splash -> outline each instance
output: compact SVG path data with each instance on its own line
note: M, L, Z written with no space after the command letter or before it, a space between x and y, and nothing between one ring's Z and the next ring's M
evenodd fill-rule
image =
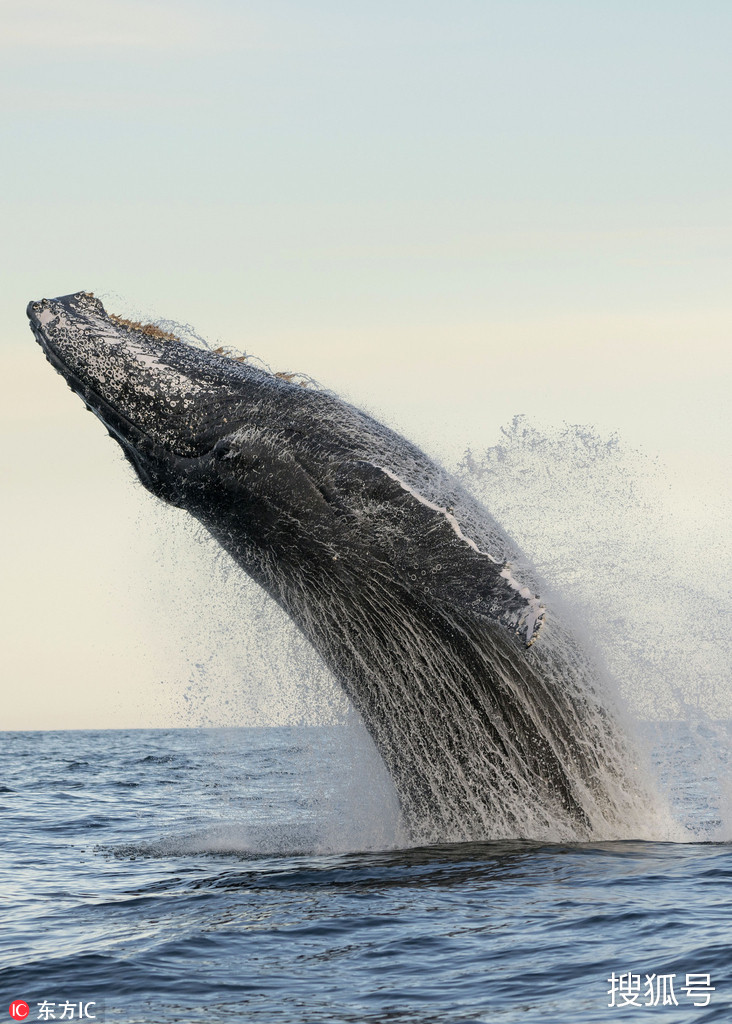
M179 630L174 643L183 643L184 661L195 666L182 696L183 720L192 725L341 722L342 745L362 748L358 765L337 762L341 778L334 792L328 767L321 761L312 781L312 803L321 824L304 845L326 851L378 848L404 844L404 832L393 824L395 792L381 781L378 801L373 781L384 768L357 715L348 711L338 688L278 607L247 580L204 532L190 526L182 533L177 523L173 532L167 525L159 537L169 566L172 552L200 591L194 600L167 587L165 593ZM608 732L606 708L614 702L584 649L554 622L549 623L537 657L562 693L560 709L567 730L579 746L579 759L593 758L595 783L588 783L579 765L572 779L589 822L580 826L560 812L550 790L538 801L528 779L507 790L505 776L517 777L518 752L493 783L507 805L504 813L471 821L466 832L448 830L425 810L420 832L411 834L411 842L429 843L480 838L526 837L547 841L630 838L684 838L646 772L643 754L619 732ZM445 750L434 760L427 748L422 753L423 774L430 784L446 793L446 801L462 802L473 790L475 777L490 780L484 760L500 757L500 750L486 749L481 731L471 732L471 708L460 705L463 750L448 754L451 787L433 775L445 772ZM209 832L174 840L183 849L290 851L303 845L294 826L281 835L230 822ZM532 502L505 479L499 484L470 454L462 473L473 488L499 508L518 535L515 507L536 511L536 493ZM485 527L473 520L454 495L450 508L458 507L465 534L486 543ZM344 784L349 796L332 815L333 793L344 794ZM456 671L446 658L434 663L434 672ZM514 503L502 506L497 496L509 492ZM559 451L556 457L570 475L574 472ZM571 742L564 757L571 773ZM397 720L402 712L395 704L389 711ZM540 715L539 708L527 707L524 713ZM537 521L530 514L518 526ZM484 465L490 465L495 457L489 452ZM405 653L405 663L420 655ZM508 459L495 459L505 469ZM581 562L572 571L580 575Z
M605 753L606 784L624 813L609 818L595 805L591 839L637 838L682 841L692 838L730 839L732 814L728 777L731 735L716 719L728 717L730 665L724 630L723 578L729 578L729 550L709 542L710 521L700 514L691 530L689 510L679 513L674 490L660 461L588 426L567 425L553 429L516 416L493 446L466 452L457 470L461 482L492 510L530 558L541 580L541 590L582 643L567 655L578 675L568 686L585 686L596 673L583 651L608 668L598 684L612 705L618 688L625 704L613 707L628 735ZM395 793L371 740L332 678L280 609L252 585L200 528L165 521L159 529L159 550L165 577L185 572L198 590L195 600L166 586L162 594L178 627L173 639L183 656L181 671L189 681L177 697L181 720L190 725L337 723L330 759L313 754L308 782L312 815L308 831L293 823L280 830L228 820L202 832L165 841L165 850L278 853L306 850L327 852L395 847L408 841L398 821ZM560 822L548 808L544 819L525 815L520 825L487 821L483 835L526 835L551 842L589 838ZM459 521L444 508L462 533L491 543L464 509ZM668 718L676 719L674 735L682 737L672 749L664 741ZM573 643L550 626L550 639L567 653ZM448 838L427 826L418 840L431 843ZM460 765L455 766L458 784L468 786ZM593 794L585 790L586 805L593 807ZM719 518L711 516L712 533Z
M724 721L732 717L732 662L729 644L729 581L732 576L732 550L725 524L729 522L729 503L720 487L711 495L690 491L660 461L624 443L618 435L604 436L591 426L569 425L551 429L518 415L502 430L499 442L483 450L467 450L458 469L464 484L491 507L555 591L551 603L561 605L583 642L608 668L627 706L626 722L631 729L633 720L686 722L687 738L673 766L660 748L654 727L635 730L645 754L654 749L658 772L683 827L711 838L729 836L731 819L724 784L728 772L730 740Z
M539 599L541 585L533 567L486 507L407 440L331 394L309 392L286 375L268 376L219 351L194 349L161 330L110 320L100 302L84 292L30 303L27 317L45 356L113 435L144 486L157 497L188 512L288 615L334 675L358 711L395 784L409 838L416 843L515 838L550 840L619 838L643 835L655 803L627 742L603 674L564 617ZM478 460L469 454L465 469L479 480L495 477L495 465L513 464L506 451L539 451L544 467L552 446L517 421L506 439L532 442L498 445ZM648 601L657 630L665 597L656 580ZM615 449L611 442L601 450L608 459ZM524 495L523 508L537 509Z

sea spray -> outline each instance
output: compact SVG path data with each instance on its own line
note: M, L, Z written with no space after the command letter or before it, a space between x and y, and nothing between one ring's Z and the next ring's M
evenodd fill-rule
M264 826L240 825L237 809L229 803L212 829L189 840L203 848L294 849L304 846L329 850L388 848L408 842L395 812L396 796L373 743L325 666L280 608L246 577L204 530L180 512L155 504L139 525L140 534L153 529L156 573L150 577L147 615L158 621L157 633L168 659L158 698L175 722L201 728L243 725L267 727L326 724L336 727L328 741L331 764L315 746L307 755L313 768L308 780L309 829L306 840L296 823L272 836ZM612 605L626 603L648 615L648 604L627 590L636 576L645 581L640 519L649 524L656 539L662 528L633 466L656 468L641 453L627 452L618 438L603 438L584 427L551 432L517 419L503 431L499 445L466 453L460 472L463 482L491 507L538 565L543 591L582 640L571 657L590 673L586 652L595 648L596 662L622 659L624 638L620 624L633 628L630 612L618 613ZM628 738L611 756L632 763L623 769L642 781L638 797L631 800L628 819L620 824L596 820L596 838L643 837L682 839L691 833L677 826L647 773L648 751L656 737L634 729L639 710L628 697L631 714L614 707ZM688 793L677 793L673 765L662 767L662 787L683 810L679 817L687 827L699 824L699 806L689 806ZM528 821L526 835L565 842L577 834L557 827L550 814L543 822ZM638 667L622 679L625 696L631 680L648 702L666 677L649 678L646 691ZM659 630L638 628L628 655L631 660L641 637L649 646ZM714 759L716 746L702 753L698 742L688 762ZM221 743L242 742L243 733L223 731ZM719 827L719 810L704 819L709 828ZM613 702L612 681L604 679L605 699ZM588 611L588 597L597 604Z
M315 813L307 843L325 849L385 848L407 841L394 813L395 795L370 738L322 662L277 605L253 584L199 526L178 511L156 506L158 573L150 612L167 620L160 628L171 658L160 695L179 722L195 726L249 725L274 726L326 723L339 726L331 742L342 742L346 753L335 760L340 776L336 785L319 750L311 753L319 771L312 772L308 800ZM525 792L517 791L510 821L485 822L480 838L521 836L552 841L570 841L574 838L684 837L670 822L664 805L646 776L643 752L620 732L616 745L605 750L604 783L625 808L623 820L607 819L590 788L582 787L582 799L594 814L591 831L578 831L561 823L549 805L537 816ZM497 509L548 578L569 565L573 583L595 567L583 554L561 560L582 528L566 514L558 515L548 565L532 547L527 524L540 524L545 534L552 530L534 475L524 463L509 470L510 459L490 452L480 467L474 452L467 455L461 472L466 482ZM595 699L613 704L611 691L588 656L595 624L582 624L570 600L560 611L583 636L579 644L556 622L549 623L536 654L545 659L547 641L562 650L558 673L573 665L575 676L558 682L577 688L577 701L584 700L581 687L600 687ZM218 848L222 846L271 849L279 844L293 849L304 842L293 823L293 832L270 837L265 827L253 836L250 823L242 833L231 805L214 831L193 841ZM442 841L456 838L454 834L441 834L426 823L419 841ZM538 478L543 488L558 472L547 459ZM578 471L571 457L557 453L557 463L570 475ZM638 781L638 792L627 793L624 774ZM456 763L456 786L470 786L470 781L460 778L461 765ZM551 594L552 609L563 604L559 593ZM505 476L497 481L493 463L502 465ZM432 770L429 751L425 751L425 770ZM468 521L470 529L479 537L480 525ZM566 578L559 582L576 597ZM623 717L617 705L611 713Z
M458 468L462 480L495 514L531 557L540 575L552 585L554 604L560 604L586 648L592 648L609 669L628 707L626 722L678 720L687 722L688 736L684 794L676 790L676 772L665 763L660 776L685 829L676 838L700 832L710 837L729 831L729 797L723 788L729 768L729 731L717 722L732 716L732 664L729 641L729 582L732 577L732 549L725 524L729 521L729 501L721 487L710 494L689 493L662 462L613 435L604 435L589 425L546 426L519 415L502 429L498 442L483 449L476 445L466 452ZM657 735L645 727L635 731L641 746L646 750ZM689 770L697 782L699 802L688 801Z
M638 769L601 673L565 619L540 597L540 577L488 510L413 444L331 394L311 389L288 374L270 374L222 351L195 347L158 328L109 316L97 298L83 292L28 304L31 327L47 358L120 444L141 483L156 496L190 513L291 618L335 676L361 716L397 788L404 822L412 842L463 841L512 837L557 841L643 835L655 804Z
M309 841L326 850L393 846L406 839L394 819L394 792L383 780L383 767L356 714L348 706L320 661L276 605L254 586L200 528L174 512L167 512L159 522L159 557L164 579L188 577L186 589L163 587L160 594L175 624L173 645L178 647L189 681L178 695L181 720L189 724L211 726L247 722L274 725L320 721L342 724L336 735L359 756L339 760L340 779L334 788L320 754L314 753L322 773L312 785L310 802L322 819ZM561 823L548 804L538 816L526 792L517 791L510 821L485 822L480 838L518 835L555 842L577 838L678 837L644 773L642 754L619 735L616 746L605 748L604 783L625 810L624 819L607 818L590 788L581 788L584 805L593 809L592 831L578 831ZM545 659L547 640L562 652L557 672L573 669L574 676L558 682L576 688L601 686L596 669L580 645L556 623L550 623L538 654ZM254 842L250 826L242 837L232 809L228 808L228 823L209 837L213 846ZM419 841L443 841L457 837L431 830L428 820ZM295 839L271 838L262 833L256 841L267 849L280 842L298 845ZM469 786L469 780L460 777L461 764L456 762L455 786ZM637 791L627 792L624 773L638 781ZM480 487L483 476L476 471L473 455L472 485ZM490 500L501 506L498 487L491 486ZM597 700L612 702L610 693L595 693ZM429 751L425 751L425 770L431 770ZM584 702L588 695L577 689L577 701ZM337 815L329 812L334 801L339 804ZM341 800L344 790L350 794L347 803ZM579 714L589 714L584 703ZM506 515L512 516L507 497ZM606 731L600 719L596 729ZM471 524L478 537L478 524Z

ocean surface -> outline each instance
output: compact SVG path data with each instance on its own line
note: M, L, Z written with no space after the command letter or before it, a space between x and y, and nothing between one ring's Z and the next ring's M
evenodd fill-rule
M689 827L687 842L631 841L555 845L517 840L406 848L388 783L352 727L0 733L2 999L28 1003L27 1020L87 1019L121 1022L406 1022L556 1022L562 1024L621 1021L731 1022L732 850L725 828L724 780L732 731L725 723L698 727L668 723L646 728L658 773L680 823Z

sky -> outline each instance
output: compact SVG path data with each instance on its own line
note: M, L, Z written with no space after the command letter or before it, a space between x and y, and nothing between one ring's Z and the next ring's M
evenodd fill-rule
M23 313L28 300L89 289L120 314L192 324L206 337L257 354L275 369L301 370L373 413L452 466L466 448L489 447L517 413L547 427L586 423L663 462L673 502L690 521L709 519L709 546L729 544L719 533L719 513L730 497L730 437L732 138L727 128L732 98L732 8L727 2L678 0L469 0L355 4L245 0L0 0L0 314L3 507L3 728L80 728L282 720L343 710L327 679L286 625L180 518L145 495L105 432L56 377L33 342ZM293 658L310 683L293 684Z

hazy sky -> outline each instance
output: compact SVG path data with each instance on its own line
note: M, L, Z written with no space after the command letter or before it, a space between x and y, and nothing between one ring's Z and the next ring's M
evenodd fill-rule
M721 0L534 0L372 3L182 0L0 0L2 266L0 272L3 445L3 676L6 689L0 728L82 727L170 723L206 689L206 643L211 629L237 602L238 583L205 576L209 555L141 491L106 434L44 362L25 323L26 301L86 289L102 296L112 310L194 324L205 336L255 352L277 369L301 369L373 412L448 462L466 448L488 446L516 412L543 424L589 423L661 458L674 475L676 500L700 511L730 487L731 236L732 5ZM304 709L328 700L327 688L291 693L286 642L249 587L236 614L244 640L231 636L232 687L241 672L265 678L272 655L280 681L235 708L237 720L266 719L266 693Z

